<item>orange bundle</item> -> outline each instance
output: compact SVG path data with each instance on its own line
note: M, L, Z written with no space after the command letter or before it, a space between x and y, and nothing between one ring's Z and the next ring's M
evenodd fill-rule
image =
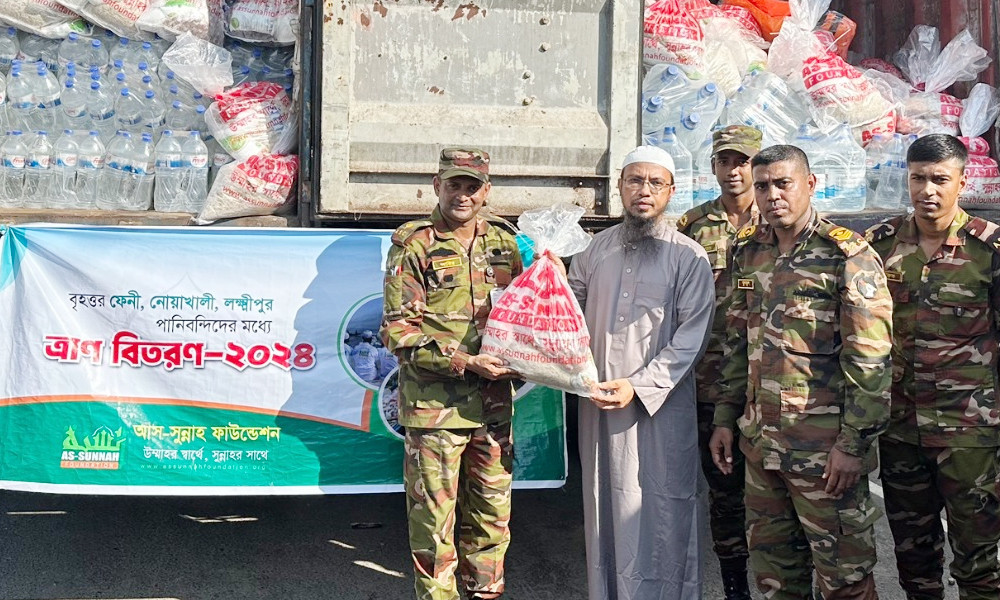
M823 32L829 34L830 38L827 44L827 49L837 54L842 58L847 59L848 49L854 38L857 30L856 23L841 13L834 11L827 11L817 27L817 32Z

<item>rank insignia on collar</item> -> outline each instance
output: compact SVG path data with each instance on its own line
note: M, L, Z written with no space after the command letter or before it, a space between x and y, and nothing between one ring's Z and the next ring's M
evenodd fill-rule
M439 270L462 266L462 261L461 257L454 257L452 258L448 258L432 260L432 266L433 270Z
M900 271L886 271L885 273L887 281L899 283L903 283L903 273Z
M738 289L743 290L754 290L754 279L749 279L739 278L737 284Z
M681 228L685 227L688 222L688 219L686 214L679 219L677 223L677 227Z
M752 225L742 228L737 234L737 239L741 240L749 237L755 233L757 226L756 225Z

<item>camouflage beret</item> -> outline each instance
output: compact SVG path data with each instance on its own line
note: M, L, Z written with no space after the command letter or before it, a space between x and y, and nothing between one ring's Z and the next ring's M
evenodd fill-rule
M732 150L744 154L750 159L760 151L762 143L762 132L755 128L745 125L731 125L713 133L713 156L725 150Z
M488 152L475 148L458 148L452 147L443 149L440 156L438 177L442 180L459 176L469 176L477 179L485 183L489 181L489 164L490 158Z

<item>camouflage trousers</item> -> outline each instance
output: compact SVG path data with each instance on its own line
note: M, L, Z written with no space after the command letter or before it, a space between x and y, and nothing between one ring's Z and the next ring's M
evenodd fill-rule
M504 557L510 541L509 527L513 460L511 426L509 422L472 429L454 430L407 428L405 435L404 481L406 489L410 547L415 573L415 591L418 600L456 600L460 599L455 573L458 568L464 589L472 598L476 592L499 593L504 590ZM461 514L458 550L455 545L456 505Z
M714 549L723 570L733 569L741 570L746 568L748 554L746 536L744 499L745 459L738 447L733 447L733 474L726 476L716 467L712 459L708 444L713 428L714 404L706 402L697 402L699 443L702 468L709 487L709 503L710 523Z
M923 447L883 438L880 442L881 461L886 510L894 541L900 583L910 600L939 600L945 597L942 581L944 565L944 528L939 516L943 508L947 516L947 534L954 556L950 570L959 587L959 595L962 600L1000 599L1000 569L998 565L997 545L1000 540L1000 501L998 497L998 466L1000 462L1000 448L937 448Z
M819 476L764 469L762 457L743 439L742 444L746 459L746 509L750 564L755 574L757 587L770 600L811 600L813 596L813 575L815 571L821 597L826 600L856 599L863 600L877 599L872 573L876 560L874 525L880 515L878 508L870 501L867 477L862 477L856 486L837 499L824 492L826 481Z

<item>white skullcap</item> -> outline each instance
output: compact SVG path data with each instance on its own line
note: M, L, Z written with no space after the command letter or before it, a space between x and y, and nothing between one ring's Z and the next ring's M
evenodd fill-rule
M661 148L654 146L644 145L636 148L625 156L622 166L623 171L629 165L636 163L649 163L658 165L664 167L673 174L675 170L675 166L672 156L667 152Z

